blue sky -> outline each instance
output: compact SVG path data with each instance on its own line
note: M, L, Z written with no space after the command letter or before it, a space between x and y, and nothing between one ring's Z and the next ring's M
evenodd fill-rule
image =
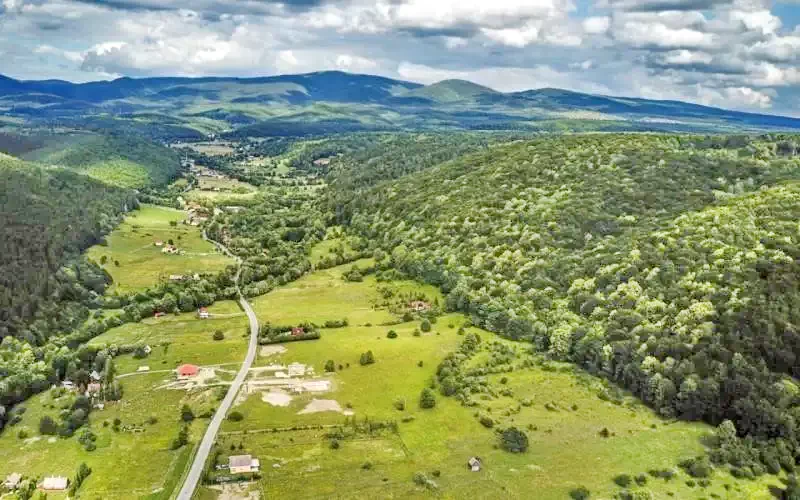
M201 75L255 76L334 69L375 74L427 83L448 78L464 78L504 91L549 87L604 94L683 100L729 108L800 116L800 0L367 0L15 0L0 0L0 73L23 79L57 78L84 81L128 76Z

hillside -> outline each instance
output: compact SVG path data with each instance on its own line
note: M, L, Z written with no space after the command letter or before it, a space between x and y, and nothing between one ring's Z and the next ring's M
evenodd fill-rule
M78 171L108 184L128 188L141 188L166 185L180 173L181 167L178 154L168 148L144 140L129 136L113 135L77 134L65 136L57 136L48 138L43 146L24 153L23 158L44 164L64 167Z
M0 154L0 173L3 189L0 193L0 312L0 337L11 335L20 336L35 345L41 343L51 327L69 319L75 312L66 307L56 311L53 307L61 300L74 300L70 283L76 281L102 289L104 284L92 282L99 278L94 271L85 268L84 275L60 268L70 258L99 241L103 233L111 230L117 222L120 214L135 207L137 202L132 192L108 186L82 175L66 170L47 170ZM36 317L43 323L28 329L25 325Z
M316 73L250 78L121 78L116 80L74 84L62 81L21 81L0 77L0 112L9 118L28 125L67 126L100 132L133 133L160 140L196 140L212 133L226 133L233 137L305 136L357 131L436 130L603 131L669 131L724 132L753 130L800 129L800 119L727 110L689 103L587 94L559 89L535 89L521 92L503 93L465 80L447 80L425 86L415 83L376 76L325 71Z
M349 228L389 256L384 263L443 288L448 308L468 313L476 325L515 339L528 341L554 358L572 361L633 391L665 417L707 421L715 426L729 419L738 434L756 441L732 441L711 455L719 463L731 462L737 467L782 465L800 452L797 442L785 437L797 435L798 389L800 338L797 334L800 274L797 218L800 214L800 159L790 141L706 139L683 136L573 136L517 143L468 156L377 186L336 211L353 214ZM466 379L448 380L458 391Z

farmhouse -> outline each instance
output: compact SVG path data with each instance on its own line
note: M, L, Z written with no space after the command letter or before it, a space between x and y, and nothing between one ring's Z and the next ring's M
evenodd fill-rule
M207 308L203 307L201 307L198 311L198 315L200 319L208 319L210 318L210 314Z
M196 376L199 372L199 367L195 365L187 364L179 366L176 372L179 378L190 378Z
M472 472L479 472L481 469L482 465L481 461L479 457L471 457L468 461L467 466L468 464L468 466Z
M232 474L250 473L259 471L260 467L260 461L251 457L250 455L229 456L229 469Z
M6 489L13 490L17 489L22 479L22 475L18 473L12 473L6 478L3 484Z
M430 310L431 306L428 302L422 301L416 300L418 301L413 301L409 304L409 308L413 311L418 312L424 312Z
M43 481L41 487L43 490L52 491L62 491L67 489L68 483L68 478L62 477L50 476L52 477L46 477Z

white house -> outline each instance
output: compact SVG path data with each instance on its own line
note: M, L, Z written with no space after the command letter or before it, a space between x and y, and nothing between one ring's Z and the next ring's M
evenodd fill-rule
M251 457L250 455L229 456L229 469L232 474L236 474L256 472L260 469L260 461Z
M11 473L6 479L3 484L6 489L13 490L17 489L22 479L22 475L18 473Z
M68 478L64 477L57 477L53 476L51 477L46 477L43 481L42 486L41 486L43 490L52 491L61 491L66 490L69 482Z

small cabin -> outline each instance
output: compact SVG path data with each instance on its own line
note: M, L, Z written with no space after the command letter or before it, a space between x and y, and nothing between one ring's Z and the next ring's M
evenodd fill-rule
M467 466L468 464L468 466L472 472L479 472L483 466L479 457L471 457L468 461Z
M210 318L210 314L207 308L203 307L201 307L198 311L198 317L201 319L208 319Z

